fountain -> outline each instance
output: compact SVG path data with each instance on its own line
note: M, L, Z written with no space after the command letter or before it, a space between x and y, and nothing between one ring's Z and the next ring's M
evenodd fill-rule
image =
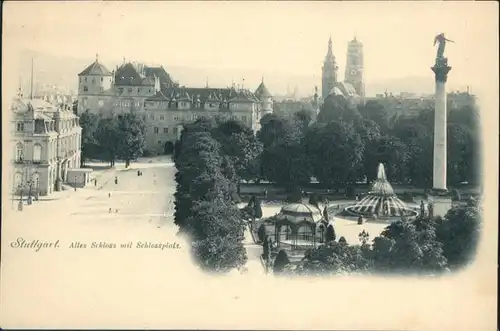
M388 181L386 177L384 165L381 162L378 167L377 178L373 184L370 192L356 204L345 208L348 213L358 216L384 218L382 219L402 217L414 217L418 215L417 211L406 206L406 204L397 197L391 185Z

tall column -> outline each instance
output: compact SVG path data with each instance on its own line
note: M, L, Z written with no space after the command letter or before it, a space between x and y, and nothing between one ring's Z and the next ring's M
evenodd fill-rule
M446 86L447 74L452 68L446 65L440 65L436 64L432 69L435 74L435 98L434 133L433 173L433 189L441 191L446 191L447 189L446 183L447 179L447 175L446 171L447 167L447 99Z
M444 217L451 207L451 198L447 189L447 99L446 86L447 76L451 68L447 63L447 59L443 57L436 59L435 65L431 68L435 75L435 103L434 126L434 139L433 162L433 187L429 195L429 202L432 206L432 215L437 216Z

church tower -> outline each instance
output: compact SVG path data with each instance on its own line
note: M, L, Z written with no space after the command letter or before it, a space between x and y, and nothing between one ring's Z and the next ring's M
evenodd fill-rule
M365 95L364 74L363 51L363 44L356 39L356 36L352 41L348 42L347 57L345 76L345 82L350 83L354 87L356 91L359 96L364 97Z
M328 44L328 50L324 62L322 69L322 98L325 99L333 88L337 82L337 74L338 68L335 57L332 50L332 41L330 36Z

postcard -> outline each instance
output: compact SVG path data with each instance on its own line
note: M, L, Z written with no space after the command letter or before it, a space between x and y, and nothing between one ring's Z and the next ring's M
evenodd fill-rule
M384 2L100 1L15 1L3 5L2 100L2 191L0 317L2 329L256 329L401 330L495 330L497 293L498 173L498 4L493 2Z

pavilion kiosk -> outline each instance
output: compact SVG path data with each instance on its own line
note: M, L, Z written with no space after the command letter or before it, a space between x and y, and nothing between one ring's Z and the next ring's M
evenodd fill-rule
M278 249L302 250L316 247L318 243L324 242L325 235L326 231L327 223L324 219L320 209L312 205L299 203L295 203L284 206L281 210L276 216L275 231L275 239Z

